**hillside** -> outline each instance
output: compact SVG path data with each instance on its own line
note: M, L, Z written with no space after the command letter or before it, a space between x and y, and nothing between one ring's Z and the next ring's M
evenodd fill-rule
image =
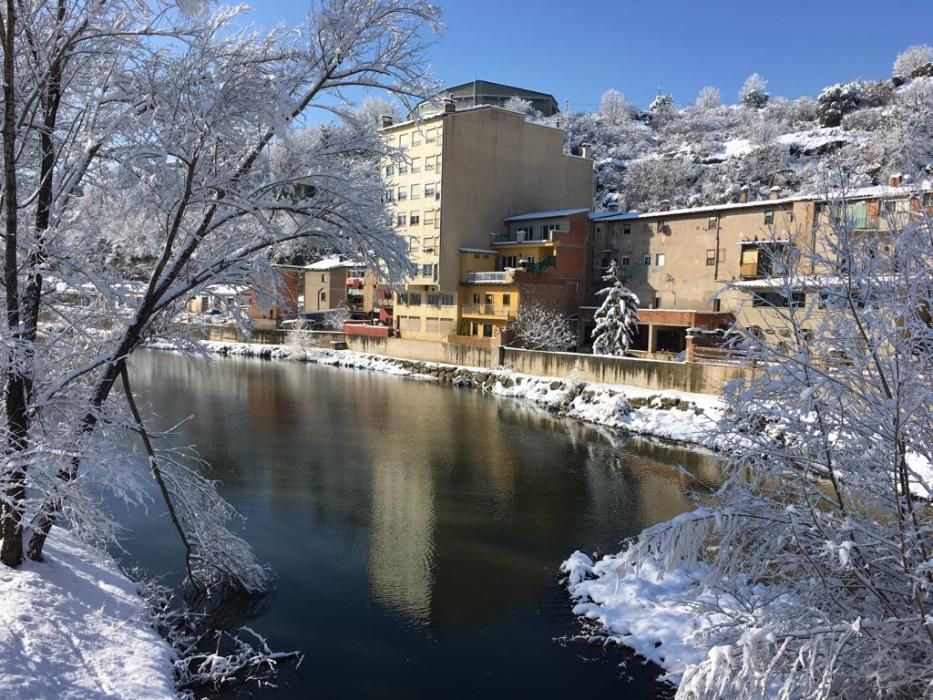
M651 209L668 199L672 206L698 206L736 201L743 186L749 188L749 200L766 198L771 187L780 187L783 194L816 193L839 184L841 176L850 187L884 184L893 173L903 174L905 182L927 177L933 172L933 65L927 52L925 60L912 67L909 75L874 81L861 80L827 86L816 99L805 97L789 99L767 95L767 83L756 74L747 81L737 104L721 104L717 88L704 88L693 105L679 107L670 96L660 95L646 112L633 107L615 90L606 91L596 112L564 113L543 121L567 129L567 148L574 152L589 143L598 168L597 208Z

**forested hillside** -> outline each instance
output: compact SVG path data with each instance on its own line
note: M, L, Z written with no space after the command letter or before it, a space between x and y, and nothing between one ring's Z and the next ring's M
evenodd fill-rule
M882 184L894 173L901 173L907 182L929 176L933 167L933 49L929 46L911 47L897 57L891 79L859 80L826 86L817 97L784 98L768 94L767 81L756 73L749 77L733 104L726 104L716 87L705 87L691 104L681 105L670 95L660 94L646 111L638 109L613 88L606 91L596 112L565 112L543 121L568 129L567 147L574 152L589 143L598 168L597 208L612 206L643 210L657 207L662 200L670 200L672 206L691 206L736 201L745 186L750 200L765 198L772 187L780 187L783 194L818 192L844 175L851 186ZM515 100L513 107L528 112L527 105Z

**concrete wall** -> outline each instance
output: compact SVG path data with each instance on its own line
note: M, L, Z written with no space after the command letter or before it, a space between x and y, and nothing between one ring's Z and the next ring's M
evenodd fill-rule
M619 358L571 353L551 353L508 348L485 347L393 338L376 338L356 336L346 336L346 343L351 350L395 358L466 366L492 368L502 367L533 376L573 377L582 381L612 384L623 384L651 390L677 390L695 393L720 394L724 384L736 378L751 377L753 370L737 366L708 364L689 364L628 358Z
M735 366L703 364L691 364L599 356L571 353L555 353L503 348L503 367L530 375L566 377L572 375L581 381L614 384L624 384L652 390L677 390L695 393L720 394L724 384L733 379L750 376L750 369Z
M477 367L496 367L498 363L498 350L494 348L399 338L378 338L359 336L347 336L346 341L349 348L355 351L376 354L399 359L405 359Z

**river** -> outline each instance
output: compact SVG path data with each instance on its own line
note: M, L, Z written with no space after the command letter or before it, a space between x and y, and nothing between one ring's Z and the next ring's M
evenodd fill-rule
M300 668L285 667L275 679L279 689L242 687L224 692L225 697L303 698L308 697L553 697L604 692L627 698L657 698L667 694L651 670L622 650L562 639L581 631L557 572L561 561L575 550L613 552L623 539L689 508L687 479L676 466L715 480L717 460L706 453L623 436L556 417L514 401L383 374L295 363L228 358L190 358L175 354L148 352L133 358L131 368L135 391L146 408L151 428L165 428L189 416L177 441L198 446L223 494L246 519L243 535L275 573L275 592L231 624L247 624L266 636L275 650L301 650L306 656ZM118 507L115 515L125 525L123 562L138 566L142 575L169 572L161 579L170 586L181 580L182 552L166 518L155 503L147 509Z

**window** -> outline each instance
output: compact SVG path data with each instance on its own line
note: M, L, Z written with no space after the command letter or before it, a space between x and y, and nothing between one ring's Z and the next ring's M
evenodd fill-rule
M427 304L436 306L440 304L440 294L427 294Z
M436 128L431 128L426 130L425 135L425 143L434 143L436 140L437 132Z
M429 210L424 212L424 225L429 226L433 226L434 222L434 214L435 214L434 210Z
M774 210L768 210L764 212L764 225L773 225L774 221Z
M713 299L712 306L713 312L717 312L717 313L721 311L721 300L717 298Z
M484 295L484 304L488 305L492 305L493 303L493 295L488 293Z
M806 302L806 297L805 293L799 292L792 292L790 300L780 292L762 292L754 295L753 304L754 307L786 307L801 308L805 306Z
M625 267L630 265L630 256L621 256L620 262L621 266Z
M707 230L716 230L719 225L719 216L709 216L708 221Z
M883 213L886 215L890 215L895 213L898 209L896 200L887 200L883 202L882 207Z
M435 193L435 183L426 183L424 186L424 194L425 198L430 198L434 197Z
M431 156L429 157L425 157L424 162L424 168L425 172L433 172L435 168L435 156Z
M493 325L487 323L483 325L483 337L489 338L493 337Z
M422 265L422 275L427 277L432 275L432 266L429 262Z
M420 214L412 212L409 220L411 226L420 225Z
M421 305L422 299L422 295L419 293L410 293L410 305L415 306Z
M623 227L623 234L626 235L630 235L631 233L631 224L625 224Z
M422 137L420 132L416 131L411 134L411 144L413 147L421 145L422 141Z
M412 158L411 163L411 173L417 173L421 172L421 166L422 160L419 156L415 158Z
M408 134L399 134L399 148L407 148L410 142L410 138Z
M400 175L407 174L408 172L409 167L407 163L407 162L402 161L398 166L398 171Z
M420 245L420 238L413 236L408 239L409 241L409 252L416 255L419 251Z
M504 270L508 268L515 268L517 264L517 258L513 255L508 256L502 256L501 261L501 269Z
M396 216L396 226L403 227L407 225L407 214L403 213L398 213Z
M393 176L395 173L395 169L393 165L386 165L385 168L385 175L388 177Z
M391 189L386 189L383 196L383 200L386 202L390 202L394 201L393 190Z
M325 291L321 291L320 293L320 297L321 301L325 301L327 300L327 296Z
M408 294L403 292L402 293L398 293L398 301L399 305L408 305Z
M454 294L441 294L441 305L446 306L453 306L455 302L454 301Z
M412 200L416 199L420 199L421 195L421 190L420 185L416 184L412 184L410 188L410 197Z
M653 308L656 309L660 309L661 307L661 299L659 296L655 296L653 302Z
M480 294L476 293L474 293L472 298L474 304L479 304L480 302Z
M651 266L651 255L645 255L643 258L643 264L647 266Z
M408 199L408 191L406 187L398 187L398 201L404 201Z
M510 295L511 294L505 294L504 293L502 302L503 306L509 306L511 302Z
M326 282L326 276L327 275L323 274L321 276L321 281L322 283Z
M661 267L659 266L664 266L665 262L665 253L657 253L655 259L656 266Z

